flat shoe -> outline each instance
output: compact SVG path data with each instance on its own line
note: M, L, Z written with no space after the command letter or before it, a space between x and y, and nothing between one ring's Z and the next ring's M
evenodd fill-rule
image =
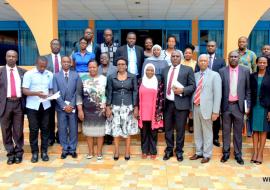
M95 156L87 154L85 157L87 159L91 159Z

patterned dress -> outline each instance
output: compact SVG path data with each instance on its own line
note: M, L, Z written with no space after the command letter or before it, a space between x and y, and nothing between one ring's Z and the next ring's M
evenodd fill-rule
M81 77L82 81L82 85L79 88L77 99L77 105L82 103L84 114L84 120L82 124L82 130L84 135L89 136L96 137L100 137L105 135L105 121L106 119L104 114L102 111L104 107L105 109L106 98L105 94L106 84L106 77L102 75L97 76L99 77L93 78L88 75L90 74L85 74L85 75Z

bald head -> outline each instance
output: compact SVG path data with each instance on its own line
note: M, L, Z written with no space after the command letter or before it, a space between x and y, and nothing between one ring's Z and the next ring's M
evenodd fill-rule
M16 51L14 50L8 50L6 53L6 64L10 67L12 68L15 67L16 63L18 59L18 55Z

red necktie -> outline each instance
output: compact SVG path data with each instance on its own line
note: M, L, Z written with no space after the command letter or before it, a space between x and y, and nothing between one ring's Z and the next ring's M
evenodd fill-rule
M58 58L56 54L55 57L55 73L58 73L59 71L59 67Z
M13 69L10 69L10 83L11 87L10 85L11 89L10 87L11 91L11 97L17 97L16 92L15 77L14 79Z
M203 73L201 73L201 76L199 81L198 84L195 94L194 99L194 104L198 106L200 103L200 96L202 88L203 80Z
M174 77L175 67L173 67L173 69L170 75L168 86L167 90L167 94L170 95L171 94L171 90L173 78Z

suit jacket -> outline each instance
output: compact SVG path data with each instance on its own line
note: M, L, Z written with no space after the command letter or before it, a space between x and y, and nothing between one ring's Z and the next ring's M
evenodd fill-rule
M244 101L247 100L247 105L249 109L250 107L251 94L250 87L250 70L245 67L241 65L239 65L238 81L237 86L238 102L239 108L242 113L244 113ZM223 68L219 71L222 81L222 96L221 111L224 112L228 110L229 101L230 83L230 79L229 66L227 66Z
M60 97L55 101L57 102L56 106L56 110L58 111L62 111L67 104L66 105L65 101L69 101L71 106L75 108L76 108L76 99L77 81L79 80L79 76L76 71L70 70L69 71L68 83L66 81L63 70L59 71L61 72L55 74L53 80L53 89L54 93L60 91Z
M51 54L48 54L44 56L48 59L46 60L48 60L47 69L48 70L53 73L54 73L54 66ZM61 54L60 56L62 57Z
M2 116L5 110L6 105L7 93L7 76L6 67L4 66L0 68L0 117ZM21 80L21 85L22 85L24 73L27 71L17 66L18 72L20 76ZM22 97L21 102L22 108L24 111L25 105L25 97L22 92Z
M174 99L175 106L177 110L190 110L191 108L191 98L194 91L196 87L195 82L194 73L191 67L187 66L181 64L179 72L177 79L177 81L181 83L184 87L184 91L182 95L183 96L175 95L175 101ZM163 70L162 76L164 83L164 95L166 99L167 87L167 82L168 74L170 67L170 65Z
M204 119L211 119L212 113L216 113L219 114L221 101L222 87L221 79L218 73L209 69L207 69L204 74L202 90L200 96L200 108L202 115ZM196 73L195 74L195 78L196 84L197 86L200 79L202 73L198 72ZM194 92L192 100L192 106L194 101L195 92Z
M135 45L135 48L137 60L137 67L139 75L141 74L143 62L144 62L144 51L142 47ZM127 45L122 45L124 46L119 47L116 52L115 56L115 60L116 59L121 56L125 57L128 61L128 54ZM115 61L114 63L115 67L117 64Z
M261 85L259 96L259 101L260 105L267 109L269 113L270 111L270 73L268 73L266 72ZM257 101L258 81L258 72L251 74L250 79L251 97L251 108L252 108L256 105ZM252 112L252 109L251 110Z
M220 69L224 67L226 67L226 63L224 59L222 58L216 57L215 55L213 62L211 70L216 71L214 72L219 72ZM198 61L195 68L195 72L199 72L200 70L199 66L198 65Z

